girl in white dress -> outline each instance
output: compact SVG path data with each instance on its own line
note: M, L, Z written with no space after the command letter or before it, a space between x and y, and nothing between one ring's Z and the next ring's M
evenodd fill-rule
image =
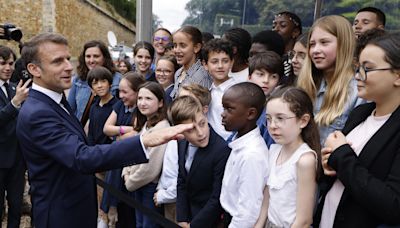
M309 227L312 223L312 218L316 195L317 185L317 174L320 170L318 161L320 156L320 148L318 128L314 120L312 102L308 95L300 88L286 87L278 90L271 94L267 102L266 113L266 118L269 132L276 143L271 145L270 152L269 170L266 176L267 180L267 185L264 191L264 196L262 210L259 218L255 227Z

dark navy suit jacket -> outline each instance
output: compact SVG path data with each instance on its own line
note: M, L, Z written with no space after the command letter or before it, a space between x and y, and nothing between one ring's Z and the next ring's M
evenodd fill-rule
M179 169L177 189L177 203L176 207L177 213L177 222L189 222L191 227L215 227L217 222L221 218L222 208L219 199L225 166L231 150L224 139L219 136L210 126L210 133L209 142L207 146L203 148L198 148L193 160L190 170L187 173L185 166L185 157L188 147L188 142L185 140L178 141L178 156Z
M33 204L33 211L35 227L41 228L46 227L68 228L72 227L93 228L97 227L97 203L95 179L93 173L139 163L148 162L142 149L139 136L108 145L102 145L91 147L87 146L87 140L81 125L74 115L70 115L58 104L48 96L38 91L31 89L29 95L22 108L18 117L17 132L23 154L26 160L30 179Z
M11 168L15 163L19 159L21 159L20 151L19 150L16 135L16 125L17 121L18 109L13 106L4 93L0 88L0 151L0 168ZM9 96L14 98L15 94L16 85L14 83L10 83L10 92Z

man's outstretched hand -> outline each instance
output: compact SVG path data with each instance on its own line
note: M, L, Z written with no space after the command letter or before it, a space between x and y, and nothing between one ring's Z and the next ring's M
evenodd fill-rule
M152 147L160 145L168 142L171 140L179 140L184 138L183 134L182 133L186 131L190 130L193 128L193 124L180 124L175 126L161 129L152 131L153 132L146 133L142 135L142 142L145 147Z

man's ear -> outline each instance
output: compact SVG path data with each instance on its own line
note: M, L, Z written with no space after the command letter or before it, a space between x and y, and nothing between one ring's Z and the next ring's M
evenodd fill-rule
M38 77L38 79L41 75L41 69L38 65L31 63L30 63L27 65L27 69L30 74L34 77Z
M386 27L382 24L381 24L376 27L379 29L380 29L384 30L385 28Z

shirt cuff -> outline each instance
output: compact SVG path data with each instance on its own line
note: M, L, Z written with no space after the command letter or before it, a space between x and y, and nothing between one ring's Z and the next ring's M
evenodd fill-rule
M14 108L19 109L21 108L21 104L17 106L17 104L16 106L12 100L11 99L11 103Z
M142 134L140 134L140 141L142 148L143 151L146 157L146 159L149 159L149 151L147 149L144 145L142 141Z

